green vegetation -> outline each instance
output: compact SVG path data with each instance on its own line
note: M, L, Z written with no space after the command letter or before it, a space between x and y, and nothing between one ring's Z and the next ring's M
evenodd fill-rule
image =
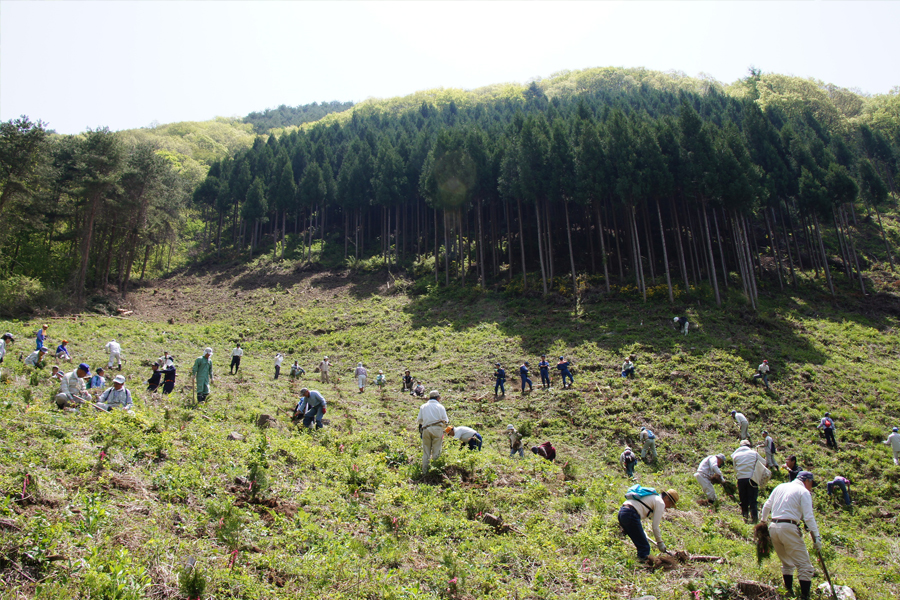
M112 337L122 342L137 414L61 413L50 402L55 386L15 361L40 321L0 321L19 338L4 364L12 379L0 385L4 451L0 459L0 564L8 596L36 598L294 598L314 595L333 598L630 598L645 594L676 600L697 589L703 598L744 598L738 580L780 586L780 567L774 559L757 566L751 528L729 498L717 510L704 505L692 474L703 456L737 448L737 428L727 411L735 407L749 416L755 443L764 427L774 434L781 459L793 453L822 480L841 473L852 480L855 505L849 512L818 488L813 497L831 577L867 600L900 595L900 567L894 520L900 512L900 471L881 442L900 417L896 297L883 304L845 294L838 309L815 287L784 295L761 294L757 312L733 298L717 309L710 288L680 308L698 326L685 338L673 330L665 291L645 304L634 286L577 305L548 303L517 292L493 292L455 285L416 292L416 282L374 273L301 271L301 260L272 263L270 256L257 259L258 269L211 270L158 281L131 294L135 313L126 319L95 316L51 320L52 343L65 336L75 359L103 365L102 345ZM614 516L629 483L617 461L624 444L636 445L640 425L650 425L658 437L660 463L636 467L640 484L680 490L682 501L663 521L663 536L669 548L725 558L725 564L693 563L656 571L637 564L633 547L620 532ZM450 443L428 473L422 474L415 419L420 401L398 393L403 368L443 394L452 424L473 426L485 436L483 452L470 452ZM573 361L576 387L519 394L514 369L524 359L535 365L539 354L565 355ZM288 413L302 384L321 390L328 400L327 427L315 433L292 429ZM170 350L181 365L176 393L166 399L143 391L149 362ZM215 348L216 377L209 403L193 406L188 366L207 343ZM526 434L526 447L551 439L560 453L555 465L527 454L524 460L508 458L503 431L509 422ZM350 374L358 359L389 376L384 395L373 386L360 395ZM301 382L271 381L276 350L308 369ZM814 428L826 409L836 418L840 451L828 451ZM507 397L494 400L490 375L498 359L510 373ZM337 383L319 386L312 368L324 353L332 357ZM773 365L771 392L749 378L763 356ZM228 354L236 340L246 349L239 377L228 375ZM637 379L619 378L621 361L636 353ZM261 430L254 424L261 413L275 416L278 425ZM500 518L506 527L485 524L486 513ZM244 435L244 441L225 440L231 431Z

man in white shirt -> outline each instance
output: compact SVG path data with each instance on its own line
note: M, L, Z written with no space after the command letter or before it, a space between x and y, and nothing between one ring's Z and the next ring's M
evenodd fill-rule
M277 380L279 376L281 364L282 364L284 359L283 355L279 352L280 353L276 353L274 360L274 369L275 367L274 375L274 379Z
M758 366L757 373L753 375L753 380L762 379L766 387L769 388L767 376L770 371L770 368L768 364L768 361L764 359L760 365Z
M703 490L709 502L714 503L717 501L717 497L716 492L713 486L713 478L717 478L720 483L724 478L720 467L725 464L725 457L723 453L706 457L699 465L695 477Z
M362 362L359 362L356 368L354 373L356 377L358 382L359 392L363 394L367 379L367 369L364 367Z
M435 390L429 393L429 400L420 406L417 422L421 436L423 449L422 470L423 475L427 474L430 461L438 458L441 452L444 432L444 427L450 423L445 408L440 402L441 397L439 392Z
M735 419L740 428L740 440L750 440L749 431L749 421L744 414L732 409L731 414Z
M118 366L118 370L121 370L122 363L121 360L121 346L116 340L112 340L106 344L105 347L109 354L108 368L111 369L115 361Z
M804 523L813 536L815 549L820 552L822 547L821 539L813 511L811 493L815 483L813 473L802 470L794 481L777 485L763 506L761 518L765 522L771 513L772 518L769 530L774 548L782 564L783 580L789 596L793 594L793 572L797 571L801 593L801 600L810 599L811 580L814 571L799 524Z
M650 546L641 523L643 519L652 518L652 529L658 550L662 553L666 553L666 547L661 538L660 524L666 509L675 507L679 498L678 492L672 488L660 494L654 494L637 498L629 498L623 504L618 513L618 521L624 532L629 536L636 547L639 561L646 561L650 554Z
M133 414L133 404L131 394L129 390L125 388L125 377L122 375L117 375L113 381L113 387L106 389L99 398L96 406L104 410L109 411L113 408L121 408Z
M471 428L462 426L458 427L448 426L444 431L444 433L456 439L460 440L463 446L468 445L469 449L481 451L482 447L482 436L475 430Z
M38 350L35 350L24 359L24 365L39 368L44 367L42 362L45 355L49 351L44 346Z
M157 363L158 362L161 370L174 369L175 365L173 356L166 351L164 351L164 355L158 359Z
M243 354L243 350L240 344L236 344L236 347L232 350L231 359L230 370L230 374L237 374L240 366L241 358Z
M765 436L764 444L760 445L765 448L766 462L766 466L771 469L778 470L779 468L774 456L776 452L776 450L773 438L769 434L767 430L763 430L761 434Z
M12 334L7 332L3 334L0 338L0 364L2 364L6 353L8 344L14 343L15 339Z
M325 356L318 366L320 373L320 378L321 382L325 383L329 383L329 372L331 365L329 361L329 357Z
M756 464L761 458L748 440L742 440L738 449L733 452L731 456L734 465L737 482L739 499L743 518L755 524L758 520L758 501L759 487L751 482L751 478L754 472Z
M896 427L893 427L892 432L882 444L890 445L893 453L893 461L895 465L900 465L900 428Z
M56 395L55 400L59 409L64 409L72 405L76 406L86 401L90 400L85 391L85 387L84 378L90 376L90 370L88 364L82 363L76 369L69 373L65 374L63 378L60 382L60 392Z

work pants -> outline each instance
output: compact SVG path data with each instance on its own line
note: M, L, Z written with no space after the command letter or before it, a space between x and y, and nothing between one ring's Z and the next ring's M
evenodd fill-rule
M621 372L621 376L624 378L630 377L633 378L635 373L635 369L634 367L630 367L625 369Z
M643 444L641 455L642 460L646 461L646 457L649 451L651 455L654 462L657 460L657 452L655 446L655 439L647 439Z
M430 461L438 458L441 452L444 433L442 424L439 423L423 429L422 434L422 445L423 449L422 470L423 474L427 473Z
M695 477L703 490L707 498L711 502L717 502L717 497L715 489L711 481L706 476L699 472L695 473Z
M741 440L747 439L748 440L750 439L749 434L749 422L743 422L739 423L740 429L740 434Z
M793 575L795 568L800 581L810 581L814 573L814 569L812 564L799 526L789 523L770 523L769 530L774 548L782 564L782 575Z
M835 437L833 428L824 428L824 435L828 446L834 449L837 449L837 445Z
M358 388L363 389L366 385L367 380L367 376L365 375L362 375L358 376Z
M279 377L280 373L280 365L275 365L274 378L276 381Z
M320 376L320 378L321 382L325 383L329 383L329 375L328 371L321 371Z
M314 407L309 407L304 415L303 422L304 427L311 428L314 420L316 429L321 429L323 426L322 420L323 414L323 408L321 404Z
M640 516L635 508L625 503L620 509L618 513L618 521L624 532L633 542L637 550L638 558L642 561L650 556L650 545L642 526Z
M235 375L238 371L240 366L241 358L240 356L232 356L230 367L230 373Z
M900 465L900 450L893 450L893 461L895 465Z
M533 390L533 384L531 380L526 376L521 376L521 381L522 391L524 394L526 384L528 385L529 389L529 390Z
M108 364L108 368L112 368L114 363L117 363L120 368L121 366L121 357L119 352L111 352L109 358Z
M495 395L497 395L499 388L499 390L501 394L505 395L505 380L501 379L497 379L495 385Z
M827 482L827 492L830 496L836 487L840 488L843 494L843 498L845 506L851 506L851 501L849 491L849 487L843 481L833 482Z
M778 469L779 467L774 457L774 454L768 449L766 449L766 466L771 469Z
M574 383L574 379L571 373L567 370L568 371L563 371L561 372L562 382L565 388L566 384L566 378L570 379L569 380L569 385L575 384Z
M634 477L634 470L636 462L637 461L628 461L624 463L626 472L629 477L632 478Z
M542 385L549 387L551 385L550 381L549 370L547 369L541 369L540 372Z
M748 514L754 524L758 521L758 502L759 488L754 486L749 478L737 480L739 500L743 517L748 519Z
M476 433L474 436L467 441L468 446L470 450L476 450L481 451L482 447L483 440L480 434Z

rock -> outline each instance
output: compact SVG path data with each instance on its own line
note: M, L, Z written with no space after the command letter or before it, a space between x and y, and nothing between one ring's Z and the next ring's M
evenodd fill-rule
M855 594L850 587L846 586L834 585L834 591L838 599L839 600L856 600ZM828 583L822 583L817 588L825 597L830 598L832 597L831 592L831 588Z
M258 418L256 423L257 427L261 428L274 427L278 422L270 415L265 414L261 414Z
M240 441L244 440L244 436L243 435L236 432L232 432L227 436L227 440L234 441Z
M170 325L175 323L175 319L174 318L170 318L169 317L168 322Z
M382 412L379 412L378 415L379 417L383 418L387 417L386 413Z

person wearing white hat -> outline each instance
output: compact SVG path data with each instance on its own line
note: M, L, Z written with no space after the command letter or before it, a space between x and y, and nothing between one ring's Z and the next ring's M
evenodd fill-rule
M192 373L195 379L196 393L198 403L205 401L210 393L210 385L213 379L213 368L211 358L213 352L212 348L208 347L204 350L204 355L196 359L192 367Z
M109 352L108 368L111 369L115 361L118 366L118 370L121 370L122 365L121 356L121 346L116 340L112 340L103 347Z
M7 332L3 334L0 338L0 364L2 364L6 353L8 344L14 344L15 338L12 334Z
M689 326L689 322L686 316L679 317L673 317L673 323L676 329L680 330L685 336L688 334Z
M132 413L133 405L130 391L125 386L125 377L120 374L113 379L113 387L106 389L99 398L96 406L104 410L109 411L113 408L121 408Z
M379 370L377 375L375 381L377 387L383 390L386 385L386 380L384 375L383 370Z
M722 482L724 477L720 467L724 465L726 460L724 454L719 454L706 457L699 465L695 477L703 490L709 502L714 504L717 500L717 496L712 482Z
M275 354L274 363L274 379L277 380L280 374L280 369L284 359L283 355L279 352Z
M734 418L740 428L740 440L750 440L749 429L749 421L745 415L735 410L731 410L730 413Z
M359 393L363 393L366 384L367 378L367 371L362 362L359 362L355 369L355 375L358 381Z
M512 424L508 424L506 432L509 440L510 452L510 456L513 456L518 453L520 457L524 457L524 447L522 441L523 437Z
M320 378L321 382L325 383L329 383L329 372L331 364L327 355L323 359L318 366L320 373Z
M890 445L893 453L893 461L895 465L900 465L900 428L894 426L892 432L885 441L882 442L883 444Z
M441 395L436 389L429 393L429 400L420 406L417 422L421 436L423 449L422 470L423 475L427 473L430 461L438 458L441 453L445 426L449 424L449 420L445 407L440 403Z

